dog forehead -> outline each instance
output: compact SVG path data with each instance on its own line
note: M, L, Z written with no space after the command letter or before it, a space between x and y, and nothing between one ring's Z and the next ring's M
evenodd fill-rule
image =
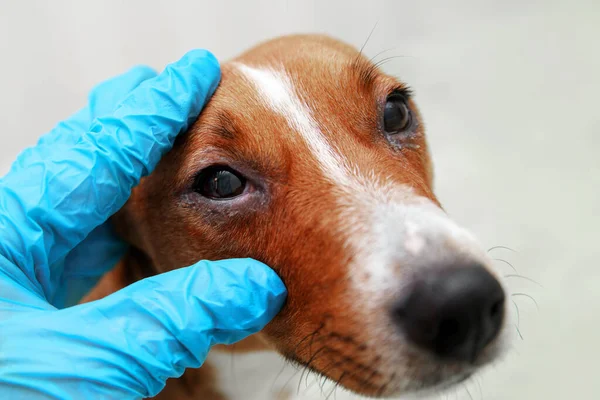
M357 76L352 69L353 63L359 52L342 47L341 51L326 41L317 40L299 41L294 48L295 38L286 38L265 44L223 65L223 77L221 87L216 96L225 108L231 108L234 103L239 111L234 117L238 120L240 125L265 126L263 136L267 139L273 134L276 141L290 140L296 145L300 136L306 139L306 133L311 132L335 141L333 134L344 140L359 123L355 123L357 118L374 120L365 116L367 111L376 112L372 96L354 96L359 88Z
M351 93L355 94L361 84L361 72L370 69L374 72L380 72L370 68L372 64L353 47L329 37L320 35L293 35L272 40L257 46L240 55L224 66L225 69L237 69L241 65L247 66L257 70L277 72L278 78L282 78L292 85L294 93L311 108L316 109L332 101L343 99ZM249 74L243 74L247 79ZM258 77L255 75L250 79Z
M217 143L217 148L233 148L239 153L243 151L245 159L253 159L268 169L273 165L279 170L297 166L301 169L320 167L321 171L330 181L349 184L348 177L361 170L363 176L396 171L398 179L411 180L405 170L419 170L411 175L429 175L426 147L421 129L418 135L417 150L400 157L393 153L380 135L381 102L399 83L376 68L354 48L326 37L314 36L294 36L274 40L261 45L222 65L222 79L219 89L203 113L196 130L204 130L203 125L233 138L235 142L212 141L217 135L198 135L200 142Z

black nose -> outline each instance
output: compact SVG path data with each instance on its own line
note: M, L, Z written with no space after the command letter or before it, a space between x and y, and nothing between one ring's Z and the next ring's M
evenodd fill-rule
M406 334L409 340L420 347L428 350L441 357L463 361L474 362L483 349L497 336L503 321L505 297L503 289L495 278L481 266L474 266L431 270L412 285L409 293L394 306L393 311L394 317Z

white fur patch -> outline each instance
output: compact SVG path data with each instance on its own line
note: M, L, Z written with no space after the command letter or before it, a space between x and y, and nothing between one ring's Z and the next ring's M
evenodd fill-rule
M295 131L300 134L316 158L321 168L326 175L342 184L349 185L350 181L344 161L331 147L327 142L306 104L297 96L290 79L286 73L270 69L258 69L238 63L236 65L255 86L259 92L262 98L269 107L284 117Z
M361 297L361 307L355 312L362 312L369 329L369 337L377 347L384 343L396 343L397 338L381 310L402 291L404 285L411 281L406 277L425 268L442 268L450 263L475 262L483 263L491 269L492 265L487 256L473 236L453 222L438 206L428 199L417 195L411 187L397 183L390 178L358 166L338 151L328 141L329 134L316 121L310 108L297 93L292 81L283 69L257 68L237 63L237 67L254 86L265 106L285 118L291 128L311 151L324 176L337 190L336 197L339 222L336 228L340 237L345 239L348 253L352 255L353 261L348 267L347 276L352 285L352 296ZM387 364L401 376L407 376L402 353L387 351L380 361L382 365ZM398 382L396 390L414 388L414 382L409 379ZM452 371L446 371L447 376L452 376ZM434 364L426 367L437 368Z
M410 221L405 223L406 231L406 238L404 243L404 247L407 252L414 257L418 256L425 247L426 241L422 234L421 234L419 226Z

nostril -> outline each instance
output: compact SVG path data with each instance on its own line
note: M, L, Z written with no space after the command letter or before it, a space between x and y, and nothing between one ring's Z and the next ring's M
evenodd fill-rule
M490 310L490 316L492 319L496 319L497 317L501 316L502 311L503 307L503 302L504 301L500 300L495 303L492 306Z
M446 338L452 338L458 335L460 330L460 323L454 319L444 320L440 325L438 332L438 336Z
M450 353L457 347L464 342L469 333L468 330L468 324L457 318L448 318L441 321L435 340L435 353L442 355Z

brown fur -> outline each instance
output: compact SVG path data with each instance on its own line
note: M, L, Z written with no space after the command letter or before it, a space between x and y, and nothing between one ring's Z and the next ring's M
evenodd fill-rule
M163 158L155 171L135 188L129 202L113 219L118 230L135 249L115 270L108 274L86 300L103 297L150 273L158 273L190 265L201 259L213 260L237 257L251 257L264 262L276 270L288 288L288 301L281 313L256 338L245 341L249 350L263 347L267 343L285 356L321 371L348 388L367 395L385 394L385 385L395 377L378 368L378 360L364 336L363 316L350 296L345 267L353 260L334 228L339 217L332 206L338 193L318 168L313 155L285 120L264 107L255 89L229 62L222 65L222 81L218 90L189 132L179 137L172 151ZM330 142L360 168L368 169L414 188L416 193L437 202L431 187L431 166L421 122L409 146L399 149L391 147L380 133L381 107L390 91L403 84L374 68L356 49L329 38L318 36L292 36L268 42L232 60L253 66L284 68ZM256 189L242 208L233 205L213 205L191 190L196 173L207 166L221 163L228 165L247 176ZM160 398L217 400L222 398L215 389L207 366L199 371L187 371L183 380L170 380ZM310 340L311 346L326 346L317 359L307 344ZM416 106L411 102L412 111L418 116Z

